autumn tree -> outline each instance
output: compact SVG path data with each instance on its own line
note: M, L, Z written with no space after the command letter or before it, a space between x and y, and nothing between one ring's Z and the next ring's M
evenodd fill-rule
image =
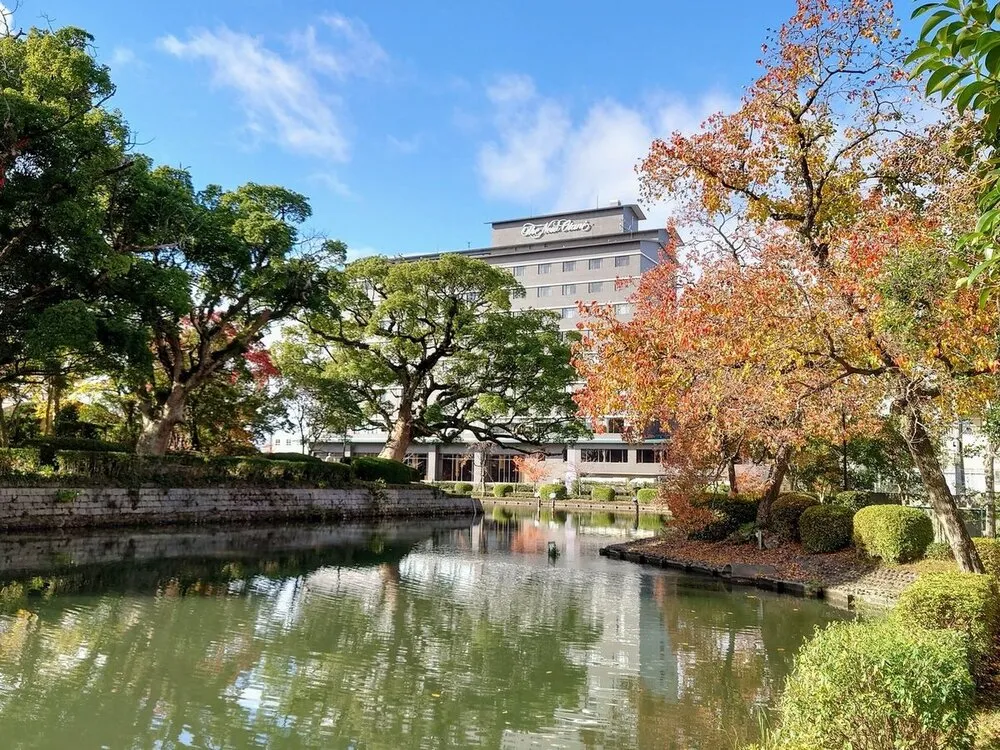
M321 310L303 315L301 327L286 332L286 338L298 343L315 376L346 387L361 411L364 424L389 433L382 456L402 461L413 438L434 438L448 443L467 433L480 442L538 445L574 437L581 433L569 389L576 376L570 362L570 351L551 312L536 310L513 311L510 299L521 288L507 271L459 254L446 254L439 258L409 261L375 257L355 261L328 274L329 293Z
M679 406L691 422L699 411L772 449L772 479L760 506L759 521L765 524L794 449L809 437L843 440L845 412L855 435L878 429L892 412L962 570L982 570L937 458L940 431L960 409L990 389L997 364L997 313L980 309L975 294L955 293L947 271L957 252L954 236L969 219L969 169L962 160L967 132L960 124L944 123L923 134L913 127L901 46L889 2L800 0L797 12L765 47L762 76L749 88L736 112L709 117L698 134L654 142L640 172L647 198L675 197L685 205L687 221L716 230L716 238L691 253L690 281L674 304L659 305L674 285L665 272L644 279L636 300L648 299L631 325L606 322L594 330L600 356L586 373L590 387L584 402L592 412L605 406L611 394L603 380L615 382L619 391L639 390L630 403L638 418L663 417L652 399ZM641 339L657 341L643 355ZM697 410L682 409L693 398Z

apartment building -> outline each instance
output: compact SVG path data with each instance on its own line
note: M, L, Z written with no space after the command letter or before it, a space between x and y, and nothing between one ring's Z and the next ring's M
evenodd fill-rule
M576 330L578 323L578 303L584 302L611 306L619 318L626 320L633 314L630 299L642 274L659 265L668 240L667 229L640 229L645 216L638 205L615 203L593 209L505 220L492 223L491 246L456 251L508 270L524 288L525 294L512 302L516 309L534 308L552 310L560 317L561 330ZM579 478L609 482L652 481L663 472L657 451L665 438L659 434L640 444L629 444L622 439L623 421L611 414L606 421L607 431L569 445L542 445L550 480L571 482ZM476 450L468 443L441 444L427 441L414 443L406 459L430 481L517 482L521 478L513 460L519 451L492 446L488 451ZM325 439L312 446L312 453L325 457L379 454L387 436L384 432L358 431L343 439ZM438 254L405 257L409 260L436 258Z

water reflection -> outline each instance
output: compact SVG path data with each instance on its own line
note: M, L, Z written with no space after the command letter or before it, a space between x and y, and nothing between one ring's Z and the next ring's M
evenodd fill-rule
M34 568L14 570L0 545L0 561L8 560L0 584L9 592L0 619L0 734L5 748L450 748L454 747L725 748L757 731L756 707L771 705L799 641L817 624L838 614L817 603L773 597L599 558L595 550L619 534L649 533L625 525L592 523L592 518L511 516L472 523L401 527L317 527L188 533L173 554L164 535L120 534L48 539L64 556L45 568L45 537L22 538ZM563 553L554 561L545 552L550 539Z

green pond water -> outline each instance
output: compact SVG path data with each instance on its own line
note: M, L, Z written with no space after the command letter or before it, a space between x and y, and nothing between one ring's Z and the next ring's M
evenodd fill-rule
M356 525L0 536L0 748L120 749L223 748L733 748L755 736L779 693L797 647L816 626L846 615L817 602L787 598L599 557L600 546L653 532L659 519L592 514L525 515L524 511L496 510L482 518L374 526ZM546 549L554 540L560 554L552 560Z

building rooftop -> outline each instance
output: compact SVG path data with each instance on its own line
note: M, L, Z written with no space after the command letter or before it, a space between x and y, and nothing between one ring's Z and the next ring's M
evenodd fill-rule
M623 208L630 209L637 219L642 220L647 219L638 204L622 204L618 201L605 206L600 206L589 209L580 209L562 212L521 217L496 221L490 223L494 228L502 225L522 223L528 221L549 220L582 215L591 216L605 214L620 213Z

